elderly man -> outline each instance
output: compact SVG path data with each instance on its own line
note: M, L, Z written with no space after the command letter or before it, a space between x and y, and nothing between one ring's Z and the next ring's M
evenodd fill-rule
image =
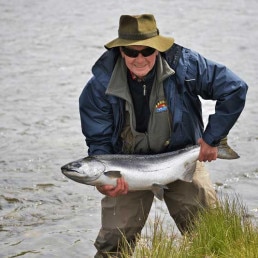
M193 51L176 44L173 38L160 36L154 16L150 14L136 15L122 15L120 19L118 37L104 46L108 49L93 66L93 76L86 85L80 97L80 110L82 131L85 136L89 155L108 154L148 154L168 152L196 144L200 145L199 161L193 183L178 181L169 184L164 194L164 200L171 216L182 233L188 230L192 219L200 207L207 207L216 202L216 194L210 181L208 172L202 162L215 160L217 156L217 146L222 138L226 136L237 120L244 107L247 89L246 83L223 65L213 62ZM131 245L133 250L137 235L140 234L148 216L154 197L152 191L144 191L128 192L127 182L122 178L117 180L116 187L108 185L99 186L98 191L105 195L102 201L102 226L96 240L95 245L98 251L95 257L105 257L109 254L119 258L120 250L119 243L124 236ZM201 103L198 96L204 99L216 100L215 113L209 116L209 120L205 129L203 125Z

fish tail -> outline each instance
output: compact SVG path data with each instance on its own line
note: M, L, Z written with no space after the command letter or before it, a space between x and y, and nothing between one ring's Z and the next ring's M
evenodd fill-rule
M240 157L237 152L236 152L228 145L227 141L227 137L226 137L222 139L219 146L218 147L218 158L221 159L238 159Z

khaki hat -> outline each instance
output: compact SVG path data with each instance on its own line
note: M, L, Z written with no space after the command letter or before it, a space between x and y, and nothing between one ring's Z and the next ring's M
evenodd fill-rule
M164 52L170 48L174 42L174 38L166 37L159 35L159 31L156 25L155 17L151 14L143 14L141 15L132 16L130 15L122 15L120 18L118 34L118 38L115 39L105 45L106 48L108 49L121 46L140 45L151 47L161 52Z

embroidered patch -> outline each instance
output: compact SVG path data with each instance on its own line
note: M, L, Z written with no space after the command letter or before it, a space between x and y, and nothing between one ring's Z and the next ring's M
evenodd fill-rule
M155 107L155 112L156 112L158 113L167 111L168 107L167 108L167 104L165 100L161 100L160 102L159 100Z

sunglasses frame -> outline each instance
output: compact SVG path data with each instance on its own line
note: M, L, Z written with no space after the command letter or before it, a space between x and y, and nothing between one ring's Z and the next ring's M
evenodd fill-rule
M151 56L156 50L156 49L149 47L145 48L142 50L137 50L130 48L129 48L122 46L121 48L124 54L129 57L134 58L138 57L138 56L140 53L145 57Z

